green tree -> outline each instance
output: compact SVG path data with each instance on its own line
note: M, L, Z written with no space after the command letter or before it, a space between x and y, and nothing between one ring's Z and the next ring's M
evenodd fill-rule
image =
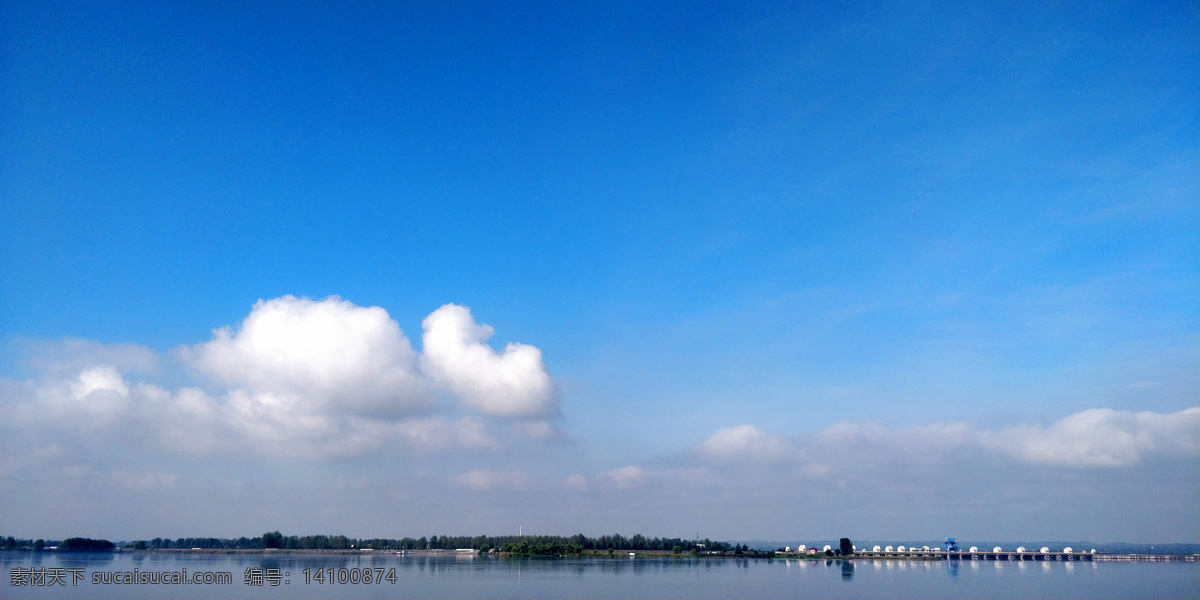
M839 548L842 556L849 556L853 554L853 544L849 538L844 537L840 539Z
M96 540L88 538L79 538L75 537L64 540L59 544L59 549L65 551L111 551L115 549L115 544L107 540Z

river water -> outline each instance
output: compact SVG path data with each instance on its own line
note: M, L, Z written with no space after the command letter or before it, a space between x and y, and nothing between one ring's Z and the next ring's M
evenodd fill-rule
M315 554L102 553L98 554L0 552L0 597L9 600L28 598L631 598L659 599L680 598L975 598L1008 599L1051 598L1094 599L1200 598L1200 562L1055 562L749 559L652 558L505 559L481 557ZM170 578L187 579L185 583L150 583Z

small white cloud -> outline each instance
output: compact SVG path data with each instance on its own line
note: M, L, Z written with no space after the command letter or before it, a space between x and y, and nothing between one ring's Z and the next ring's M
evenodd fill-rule
M641 467L636 465L629 465L620 468L607 471L600 473L597 477L597 481L602 485L622 490L629 489L638 486L647 478L648 472Z
M789 455L789 445L780 437L770 435L751 425L745 424L717 430L705 441L696 447L696 452L702 456L717 460L741 460L774 461Z
M477 491L491 490L499 488L516 489L521 489L529 485L530 479L519 471L508 472L487 470L472 470L457 476L454 481L459 485Z
M127 398L129 394L129 388L121 374L113 366L106 366L86 370L80 373L76 381L71 384L72 391L75 398L82 400L96 391L110 391Z
M540 350L533 346L512 342L500 355L485 343L495 332L491 326L477 324L467 307L447 303L429 315L421 324L424 330L421 363L424 371L435 381L444 386L457 396L462 406L488 414L506 417L539 417L553 414L557 409L553 383L543 364Z

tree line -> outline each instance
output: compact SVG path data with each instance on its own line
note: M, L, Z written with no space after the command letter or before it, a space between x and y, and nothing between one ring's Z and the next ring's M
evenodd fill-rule
M10 536L0 537L0 550L14 550L23 549L40 551L48 548L52 548L62 551L111 551L117 548L115 544L107 540L97 540L89 538L72 537L61 541L38 539L20 539Z
M275 530L256 538L221 539L213 538L182 538L176 541L156 539L147 543L150 548L189 548L193 547L243 549L316 549L433 550L473 549L483 552L491 550L531 553L577 554L587 550L640 550L671 551L678 547L682 551L702 550L729 551L734 547L726 542L715 542L711 540L686 540L679 538L656 537L652 538L639 534L628 537L616 534L591 537L580 534L569 536L546 535L460 536L449 535L413 538L351 538L344 536L312 535L308 536L284 535ZM545 552L534 552L538 548Z
M47 547L58 547L59 541L55 540L35 539L21 539L10 536L0 537L0 549L7 550L30 550L41 550Z
M470 536L445 536L389 538L353 538L341 535L285 535L276 530L253 537L226 538L204 537L158 538L120 543L124 547L137 550L154 549L260 549L337 550L366 549L381 550L472 549L484 552L491 550L504 551L520 554L579 554L585 551L659 551L699 553L708 551L733 552L743 549L726 542L663 537L649 537L639 534L628 537L618 534L591 537L580 534L569 536L540 535ZM0 539L0 549L8 550L27 549L39 550L61 544L54 541L19 539L9 536Z

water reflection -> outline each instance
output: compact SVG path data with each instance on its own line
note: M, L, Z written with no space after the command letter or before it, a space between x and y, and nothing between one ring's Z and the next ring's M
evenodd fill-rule
M231 571L235 577L230 588L184 587L171 595L195 599L216 598L298 598L321 599L331 597L382 598L589 598L764 597L902 598L920 596L1022 598L1070 595L1078 598L1143 597L1146 591L1168 590L1157 597L1200 597L1194 565L1144 564L1108 564L1041 561L1040 568L1022 561L971 561L966 569L961 561L809 559L765 560L652 557L620 558L503 559L485 556L463 561L452 555L441 556L325 554L196 554L163 552L78 555L46 553L0 553L0 598L44 597L112 597L162 598L165 588L149 586L114 588L82 586L65 594L50 596L31 588L16 589L8 583L13 567L79 567L93 572L138 569L145 571ZM367 567L396 569L398 583L366 586L305 585L300 571ZM274 589L253 589L242 584L242 572L250 567L277 568L290 573L291 584Z
M854 563L850 560L841 560L841 569L841 576L844 581L851 581L854 575Z

